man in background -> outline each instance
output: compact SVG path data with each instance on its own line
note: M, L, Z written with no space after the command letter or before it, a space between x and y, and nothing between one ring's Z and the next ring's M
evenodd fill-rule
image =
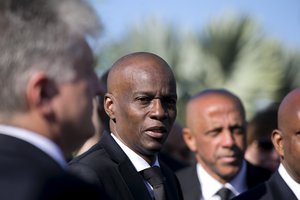
M248 124L247 129L247 146L245 154L245 159L254 165L263 167L268 169L273 172L276 171L280 163L280 159L278 154L274 148L271 138L272 131L277 128L277 106L273 105L275 106L270 106L263 110L255 114L255 115L252 119Z
M298 88L292 91L284 98L279 107L278 112L278 128L273 130L272 135L272 141L275 148L280 157L281 162L278 169L274 173L269 180L258 186L236 197L237 200L250 200L254 199L259 200L286 200L284 199L295 200L300 199L300 164L299 166L300 158L300 119L299 115L300 111L300 89Z
M246 114L242 102L237 96L225 89L207 89L197 94L191 98L187 104L186 113L186 122L187 126L183 131L184 139L191 151L195 153L197 164L182 170L177 173L183 192L184 200L202 200L217 199L226 200L231 198L265 180L270 176L271 173L261 168L255 167L244 160L244 154L246 147Z

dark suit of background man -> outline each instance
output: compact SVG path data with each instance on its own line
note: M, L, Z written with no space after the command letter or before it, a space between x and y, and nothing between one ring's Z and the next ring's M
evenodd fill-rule
M91 119L92 109L92 99L99 91L99 87L97 77L92 67L93 59L91 51L85 39L85 35L95 33L97 25L96 21L97 17L83 1L77 0L68 1L62 0L26 1L10 0L0 2L0 101L0 200L77 199L82 196L86 199L96 199L100 198L91 185L84 182L75 176L67 172L67 164L65 159L72 151L80 146L85 140L93 135L94 129ZM84 24L82 20L84 15Z
M165 190L167 199L174 200L182 198L180 189L176 177L171 170L158 160L157 154L160 150L170 131L176 117L176 104L177 98L175 78L168 64L160 57L151 53L143 52L138 52L127 55L115 62L109 72L107 86L108 91L105 96L104 107L110 118L110 129L111 133L105 132L100 141L87 152L76 158L70 164L71 169L80 174L88 180L96 182L103 189L107 192L110 199L129 199L144 200L151 199L153 192L148 182L143 178L139 172L151 166L159 166L165 178Z
M278 128L272 131L272 142L276 151L280 156L281 163L277 171L273 174L269 180L258 186L236 197L237 200L249 199L266 200L287 200L285 199L293 200L300 199L300 134L300 114L300 89L298 88L292 91L284 98L279 107L278 114Z
M184 139L188 146L195 154L197 164L182 170L177 173L182 189L185 200L197 200L220 199L222 195L218 193L221 188L228 190L228 199L265 180L270 176L270 172L263 169L255 167L244 160L244 153L246 146L246 129L245 110L239 98L227 90L221 89L207 89L197 94L190 99L187 105L186 112L186 120L187 128L183 128L183 133Z

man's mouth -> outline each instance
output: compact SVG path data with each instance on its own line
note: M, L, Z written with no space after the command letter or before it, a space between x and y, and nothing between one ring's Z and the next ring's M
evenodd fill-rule
M158 126L154 126L156 127L152 127L146 130L145 133L149 136L153 138L155 138L160 139L164 137L164 136L167 132L167 131L164 127Z

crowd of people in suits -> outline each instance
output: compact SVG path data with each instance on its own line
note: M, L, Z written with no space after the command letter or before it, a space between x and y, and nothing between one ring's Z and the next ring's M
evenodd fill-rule
M0 3L0 77L1 83L0 100L0 200L52 200L56 199L161 200L211 200L300 199L300 88L292 90L272 112L271 116L260 113L247 125L244 105L238 96L229 90L211 88L199 92L190 98L186 106L186 124L182 125L176 121L177 111L177 90L175 77L170 66L161 56L148 52L133 52L119 58L103 76L100 82L93 68L94 57L87 38L96 35L101 28L97 16L84 0L79 0L7 0Z

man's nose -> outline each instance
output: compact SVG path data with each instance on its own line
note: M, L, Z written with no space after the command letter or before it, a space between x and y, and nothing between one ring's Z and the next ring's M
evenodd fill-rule
M224 146L229 146L229 147L233 145L235 142L233 135L233 134L230 129L226 128L224 128L223 131L222 144L223 142Z
M153 102L151 113L151 117L158 119L164 119L166 117L167 113L164 106L162 101L160 100L162 99L156 98L158 99L154 99Z

